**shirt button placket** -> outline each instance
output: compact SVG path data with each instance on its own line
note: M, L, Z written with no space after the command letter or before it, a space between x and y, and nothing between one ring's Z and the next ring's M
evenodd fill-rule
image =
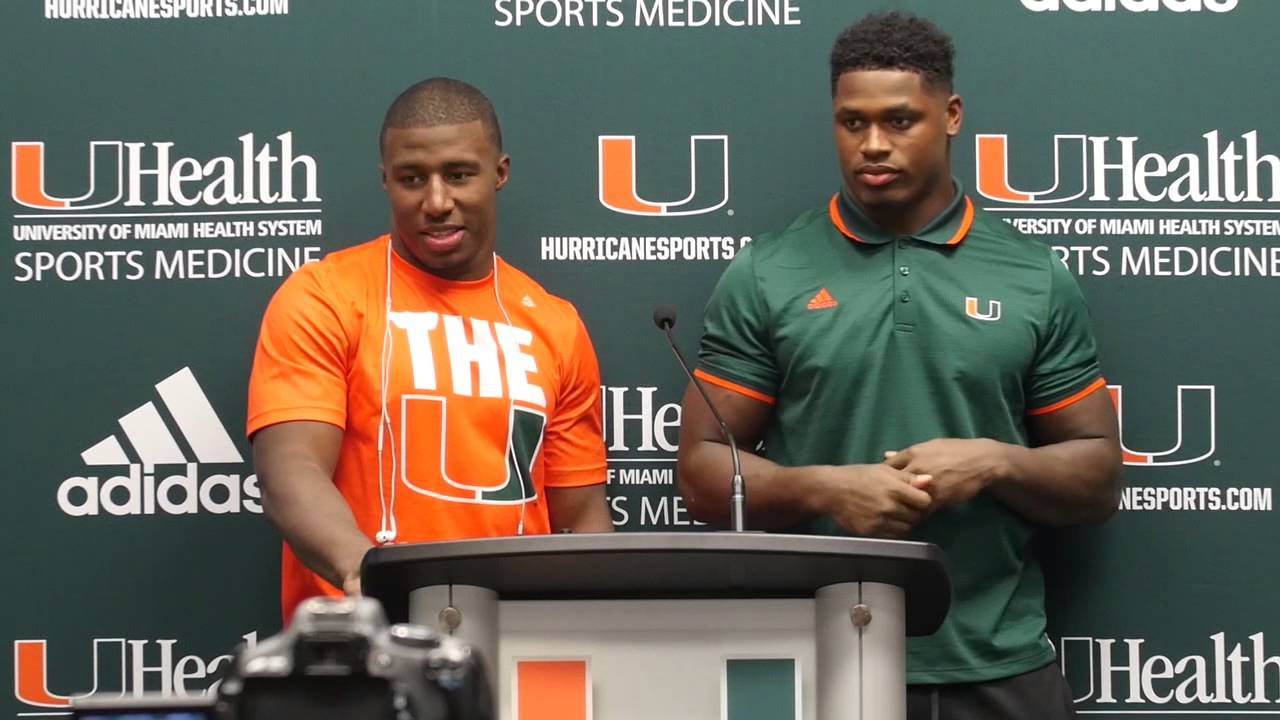
M911 332L916 324L917 313L915 309L918 305L912 296L913 284L911 279L910 250L911 242L906 238L900 238L895 241L894 258L894 263L896 267L894 274L894 309L895 329L899 331Z

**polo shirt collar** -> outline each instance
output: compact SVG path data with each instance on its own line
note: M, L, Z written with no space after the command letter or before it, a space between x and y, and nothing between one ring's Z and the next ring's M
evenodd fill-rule
M955 196L950 204L935 218L919 231L909 236L916 240L942 246L959 244L966 236L973 223L974 215L974 206L970 198L965 194L958 180L953 179ZM832 196L829 206L830 220L840 233L857 243L872 244L883 244L891 242L896 237L873 222L861 211L848 193L846 188Z

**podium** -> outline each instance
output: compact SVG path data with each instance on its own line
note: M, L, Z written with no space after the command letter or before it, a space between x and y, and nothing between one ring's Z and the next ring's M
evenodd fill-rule
M475 644L484 655L502 720L529 720L520 703L549 693L586 712L563 711L561 720L651 720L664 717L691 720L899 720L905 718L905 637L934 633L948 612L951 590L941 551L932 544L857 538L749 533L614 533L492 538L391 546L371 549L362 565L363 593L382 601L390 619L432 626Z

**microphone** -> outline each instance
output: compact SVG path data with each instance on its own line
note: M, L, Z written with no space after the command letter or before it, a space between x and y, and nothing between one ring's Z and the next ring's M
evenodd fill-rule
M663 331L672 350L686 375L697 389L711 411L720 429L730 448L734 473L731 484L731 495L730 502L732 530L736 532L743 532L745 528L745 490L738 449L733 436L702 384L693 373L680 350L671 332L676 320L676 309L669 305L659 305L654 310L653 319L656 326Z

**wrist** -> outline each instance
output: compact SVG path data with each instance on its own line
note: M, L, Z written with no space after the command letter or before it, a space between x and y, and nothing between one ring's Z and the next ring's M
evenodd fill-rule
M996 448L992 454L993 460L991 469L986 483L988 488L996 488L1016 482L1017 453L1027 450L1021 446L992 440Z
M364 556L374 545L366 541L363 545L353 544L344 550L341 557L336 559L333 565L338 581L335 586L342 589L349 580L359 577Z
M833 466L820 465L793 468L795 487L799 488L797 509L810 516L823 516L832 514L837 503L835 499L838 493L839 481L838 474L831 472Z

